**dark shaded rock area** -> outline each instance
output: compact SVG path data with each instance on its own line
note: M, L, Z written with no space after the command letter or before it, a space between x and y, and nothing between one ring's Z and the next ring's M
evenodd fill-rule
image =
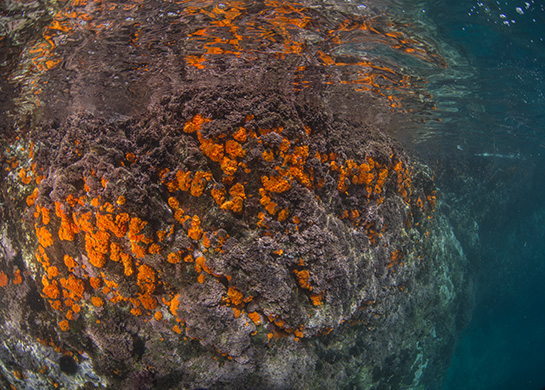
M459 330L467 324L472 292L467 258L444 212L446 206L428 168L411 158L387 132L404 121L392 111L397 101L379 88L355 95L353 84L363 83L365 79L327 84L331 74L315 59L306 60L286 37L271 39L266 51L251 38L240 57L211 50L209 65L187 63L201 42L196 27L189 32L189 25L214 15L229 24L240 9L226 11L213 5L173 24L168 13L147 9L141 14L156 14L165 35L146 34L144 21L135 8L103 10L90 3L83 11L100 15L91 29L72 35L65 45L58 38L57 58L48 63L41 106L14 127L6 120L2 141L0 203L0 385L20 389L97 389L432 389L440 387ZM391 69L367 63L358 65L386 86L409 79ZM296 11L281 6L279 16L263 4L243 15L259 14L258 22L282 20ZM330 23L341 32L363 29L361 20L348 30L338 12ZM299 16L321 18L314 8L301 8ZM117 18L128 24L107 28L101 23ZM344 57L336 60L343 69L358 61ZM120 80L113 64L131 69ZM374 29L384 39L402 39ZM58 20L53 31L69 27ZM316 23L307 29L319 36ZM471 234L461 233L471 243Z

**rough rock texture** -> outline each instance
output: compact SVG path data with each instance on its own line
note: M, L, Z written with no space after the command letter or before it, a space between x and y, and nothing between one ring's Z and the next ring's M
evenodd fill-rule
M411 162L399 147L376 128L357 128L348 121L331 121L327 107L309 108L271 91L260 93L227 86L188 90L166 99L141 117L113 124L87 114L73 115L58 127L41 128L30 135L33 145L16 149L26 157L27 164L8 173L4 187L3 264L8 281L3 290L3 333L25 330L25 341L12 334L9 341L34 345L29 339L59 344L80 363L89 359L102 383L145 383L162 388L245 388L315 388L380 386L387 388L433 383L448 362L444 355L452 346L460 305L464 305L463 252L444 217L435 210L436 190L425 168ZM68 383L81 383L78 374L66 379ZM344 134L355 134L347 144ZM22 312L23 302L33 305ZM24 371L32 368L19 363Z
M244 60L227 56L210 68L195 66L173 52L162 58L178 59L177 77L139 97L130 109L115 94L95 105L101 95L81 84L83 72L65 66L50 70L44 109L3 139L0 251L0 380L4 387L29 388L225 389L438 388L458 331L466 323L471 282L466 273L466 257L441 209L441 199L428 169L408 156L386 132L394 104L379 89L357 96L349 82L330 88L318 81L306 89L293 84L294 69L301 69L302 60L291 51L264 63L243 67ZM327 72L309 65L305 75L321 77ZM59 97L78 90L69 106ZM89 49L76 58L82 62L95 51ZM64 89L67 73L77 80ZM83 94L93 95L97 100L82 99ZM97 48L102 62L109 58ZM345 68L347 58L336 59Z

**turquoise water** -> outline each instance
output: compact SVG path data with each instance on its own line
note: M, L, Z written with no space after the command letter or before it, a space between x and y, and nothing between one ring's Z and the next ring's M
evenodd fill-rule
M541 389L545 384L545 311L545 292L543 288L545 273L544 193L545 188L543 159L545 130L544 68L545 44L545 16L544 3L535 1L470 1L452 2L439 1L421 5L421 11L437 25L436 40L448 42L462 53L474 75L469 83L461 81L468 92L458 100L458 111L444 114L452 117L451 125L454 135L441 139L438 151L453 158L468 158L472 155L499 165L495 175L514 168L527 176L528 186L518 194L512 193L511 199L504 199L506 208L482 221L479 230L481 241L481 263L477 268L477 285L475 307L472 321L459 340L444 386L444 390L473 389Z
M460 208L472 202L476 219L484 204L492 205L492 211L479 221L480 253L472 258L476 274L475 306L471 322L459 338L443 390L477 389L542 389L545 385L545 291L542 284L545 279L545 121L545 1L447 1L439 0L417 2L403 1L391 2L388 6L393 8L446 53L450 53L449 66L438 75L431 72L427 77L442 121L427 123L411 141L428 163L437 162L436 168L445 189L450 188L452 201ZM494 198L497 204L488 203Z
M462 336L458 343L455 355L452 361L444 389L542 389L545 382L543 349L545 345L544 314L545 296L543 289L543 278L545 271L543 260L545 234L542 228L545 214L542 204L538 209L526 210L516 219L499 227L483 226L483 266L480 272L478 295L473 320Z

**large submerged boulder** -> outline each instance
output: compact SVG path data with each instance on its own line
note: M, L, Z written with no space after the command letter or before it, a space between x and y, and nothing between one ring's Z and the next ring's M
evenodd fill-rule
M362 387L379 384L391 388L418 383L446 365L443 348L451 348L461 301L458 293L463 285L464 255L445 218L435 210L437 191L425 167L412 162L397 144L374 126L357 127L347 121L333 120L326 106L289 100L273 90L258 92L231 86L191 89L164 99L147 114L114 124L88 114L74 114L58 127L39 128L13 148L3 189L3 332L5 343L16 345L58 344L77 362L90 361L101 383L131 382L137 374L161 388L245 388L329 388L350 383ZM74 375L62 377L73 385L89 379Z
M318 87L294 90L290 70L300 65L280 57L275 71L257 64L230 78L214 77L215 72L186 64L192 76L150 103L136 114L112 115L108 110L71 108L66 117L54 98L38 120L3 139L0 239L0 382L4 387L23 388L231 389L438 388L450 357L457 332L466 320L470 298L465 255L440 207L441 199L428 168L415 161L385 131L391 100L365 95L356 106L344 86L333 94Z

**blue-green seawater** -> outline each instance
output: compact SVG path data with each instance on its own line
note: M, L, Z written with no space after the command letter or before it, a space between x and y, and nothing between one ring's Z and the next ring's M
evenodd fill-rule
M545 1L484 1L433 1L396 3L396 7L406 8L412 17L434 26L433 40L454 47L464 61L459 67L461 75L466 74L467 78L453 77L451 91L458 91L458 95L446 92L439 79L431 88L437 88L438 109L443 114L443 123L435 129L442 137L431 137L421 148L422 153L445 160L471 160L497 165L497 171L491 170L489 175L501 175L510 169L527 176L528 185L518 193L514 188L511 199L503 199L506 207L498 209L498 214L489 216L479 226L481 261L476 267L476 285L475 304L472 320L459 339L443 390L477 389L516 390L544 389L545 385L545 166L543 158L545 149ZM485 180L495 181L491 177L481 176ZM474 197L491 195L475 193ZM492 187L485 191L501 191ZM467 175L476 174L470 170Z
M545 383L545 357L543 352L545 345L545 293L543 289L543 282L545 274L544 258L545 248L545 231L542 226L545 219L545 208L540 204L512 216L511 222L496 226L482 226L482 249L483 263L479 273L475 310L472 321L459 340L449 370L444 390L472 389L542 389Z

